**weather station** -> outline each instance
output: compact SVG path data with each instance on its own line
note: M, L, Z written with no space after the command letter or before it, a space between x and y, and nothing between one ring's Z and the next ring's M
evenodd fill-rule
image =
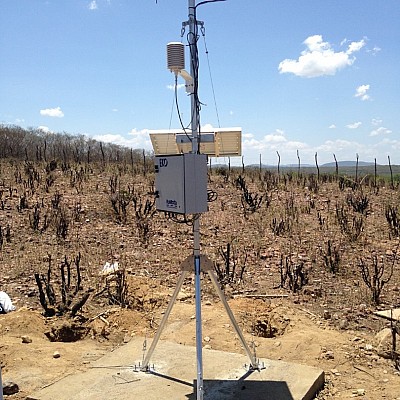
M199 99L199 61L198 42L200 34L204 34L204 23L197 19L197 7L227 0L188 0L188 20L182 23L181 37L187 37L187 43L171 42L167 44L167 65L175 80L175 100L181 127L177 129L151 131L150 136L154 151L154 192L156 209L174 222L182 222L191 226L190 239L194 242L180 266L176 284L149 347L147 341L133 330L128 342L99 358L96 350L95 359L87 368L71 373L29 395L30 400L84 400L134 399L165 400L312 400L324 384L324 371L317 367L295 364L291 362L264 358L267 347L272 343L269 339L259 338L261 359L255 354L255 346L249 346L238 324L217 278L214 262L201 252L200 239L200 222L216 195L214 191L208 189L208 161L210 157L229 157L242 156L241 128L202 128L200 121L201 103ZM215 331L230 334L220 338L223 343L232 335L231 349L239 343L243 350L234 353L215 348L203 348L203 337L202 304L202 279L210 281L220 301L216 308L207 310L215 318L226 317L223 326L215 327ZM195 276L187 284L193 284L195 313L166 325L186 278ZM185 126L180 115L177 98L177 79L183 79L190 102L189 124ZM175 332L182 338L187 328L195 330L194 334L189 333L182 343L160 339L165 327L165 336ZM304 341L304 333L297 339L296 345L307 346L310 340ZM185 69L185 52L189 55L190 68L188 73ZM247 299L240 303L253 308L253 300ZM92 319L102 318L107 309ZM290 335L298 335L294 327ZM190 345L194 336L196 346ZM123 318L125 314L118 314L118 319ZM222 306L226 315L220 313ZM109 324L104 317L102 322Z
M241 128L219 128L206 132L201 132L200 119L200 102L198 93L199 85L198 75L199 63L198 50L199 28L204 29L203 22L197 20L197 9L200 5L226 0L217 0L203 1L196 4L196 0L188 0L188 21L182 23L182 36L188 27L188 46L190 57L190 74L185 69L185 44L178 42L167 43L167 67L175 76L175 92L179 76L185 80L186 91L191 100L191 115L190 128L185 128L181 122L183 128L176 130L167 130L151 131L150 136L155 156L155 190L157 210L178 215L191 216L190 220L193 227L193 254L183 262L179 279L155 336L141 366L142 371L151 372L149 363L187 274L194 273L195 280L196 358L197 371L196 388L197 400L202 400L205 392L203 381L202 332L201 295L201 272L207 272L246 353L249 359L249 370L259 370L260 366L255 354L251 352L230 308L213 269L213 263L200 252L200 215L208 211L207 166L208 157L228 157L241 155Z

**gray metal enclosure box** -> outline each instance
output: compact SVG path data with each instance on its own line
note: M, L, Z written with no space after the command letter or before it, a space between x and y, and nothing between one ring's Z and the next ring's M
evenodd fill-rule
M206 212L208 210L207 201L207 156L203 154L198 154L184 153L186 154L175 155L159 156L155 157L155 173L156 207L157 210L182 214L194 214Z

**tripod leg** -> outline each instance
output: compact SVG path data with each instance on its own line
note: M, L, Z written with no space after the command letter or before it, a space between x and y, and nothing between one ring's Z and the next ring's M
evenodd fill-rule
M159 340L162 332L170 314L177 297L182 287L185 278L187 274L187 271L183 270L180 276L173 294L171 298L166 311L162 319L151 345L141 368L142 371L146 371L148 369L148 365L152 355Z
M207 271L216 290L220 299L222 302L226 311L235 330L248 357L249 357L251 365L251 369L258 369L258 364L254 356L251 352L246 342L242 332L239 327L232 312L226 299L224 294L221 289L214 272L211 270Z

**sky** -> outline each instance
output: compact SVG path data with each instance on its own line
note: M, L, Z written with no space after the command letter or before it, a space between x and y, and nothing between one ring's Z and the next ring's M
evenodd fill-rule
M333 154L341 161L357 159L382 164L400 164L400 0L278 0L228 0L199 5L196 18L204 22L204 35L200 35L198 44L200 61L199 84L202 129L242 127L242 150L245 164L259 163L260 154L263 164L276 164L279 152L282 164L298 163L297 153L304 164L315 164L315 153L320 164L334 161ZM182 23L188 19L188 0L0 0L0 124L13 124L28 128L39 128L47 132L81 134L103 141L150 150L149 130L181 128L174 102L174 75L166 67L166 43L173 41L187 42L186 32L181 38ZM178 106L186 126L190 121L190 100L183 87L184 80L178 78ZM189 71L188 53L185 67Z

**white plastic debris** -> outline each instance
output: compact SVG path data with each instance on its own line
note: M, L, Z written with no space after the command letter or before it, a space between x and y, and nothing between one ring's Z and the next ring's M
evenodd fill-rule
M106 276L114 273L119 270L119 265L117 261L115 261L115 262L111 264L108 262L105 263L101 272L100 271L100 275Z
M12 302L10 298L5 292L1 291L0 292L0 312L4 312L7 313L15 310L16 309Z

